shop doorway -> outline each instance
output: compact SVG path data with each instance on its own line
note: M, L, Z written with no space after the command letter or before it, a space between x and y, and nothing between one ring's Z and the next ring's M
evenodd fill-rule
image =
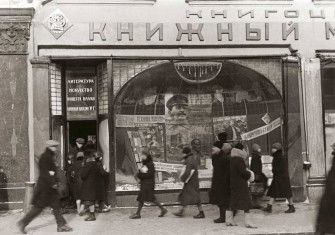
M78 138L82 138L84 139L86 144L89 143L96 145L97 135L97 128L96 126L97 124L95 120L82 120L78 121L69 121L68 124L68 135L69 147L68 151L70 151L70 148L74 146L75 144L75 140Z

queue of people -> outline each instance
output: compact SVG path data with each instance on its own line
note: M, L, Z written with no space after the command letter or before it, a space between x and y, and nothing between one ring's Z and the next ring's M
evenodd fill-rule
M262 171L261 150L259 145L255 144L252 147L250 170L249 166L249 157L242 143L231 144L226 141L226 133L219 133L219 140L215 142L212 151L212 161L213 169L212 184L209 194L210 203L219 206L219 217L213 221L217 223L224 223L228 226L236 226L234 219L238 211L243 213L245 227L250 228L257 228L251 222L249 210L255 208L261 208L259 201L260 194L254 197L249 187L251 182L259 183L265 190L267 186L267 179ZM108 173L101 162L102 158L91 144L84 145L85 141L78 137L75 149L71 153L72 157L68 169L68 179L71 195L75 201L77 212L81 217L88 209L88 215L84 221L95 221L95 205L106 206L107 198L106 194L108 182ZM45 151L41 156L39 162L40 175L34 193L31 210L17 223L22 233L26 233L25 228L45 207L51 207L55 216L58 232L67 232L73 230L67 224L61 213L60 202L57 189L57 183L56 150L59 143L53 140L49 140ZM186 147L182 149L184 167L180 176L183 186L178 198L181 205L180 209L173 214L178 217L183 217L186 207L195 204L200 212L193 218L198 219L206 218L201 202L198 171L201 164L201 143L199 139L193 139L190 144L192 148ZM281 143L273 143L272 148L273 162L272 160L273 179L266 196L271 197L268 206L262 210L272 213L272 206L276 198L287 198L290 208L284 213L294 213L295 209L292 199L292 194L288 172L287 160L283 155ZM155 195L155 167L150 152L143 151L141 155L141 165L136 176L141 187L137 197L138 205L137 211L129 218L136 219L141 219L141 211L145 202L152 202L161 209L158 217L164 217L168 212L157 199Z

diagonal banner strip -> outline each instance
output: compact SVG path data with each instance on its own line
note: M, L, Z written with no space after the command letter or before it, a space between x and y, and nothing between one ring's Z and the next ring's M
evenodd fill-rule
M282 121L281 118L278 118L276 119L267 125L263 126L248 132L241 134L242 141L243 140L250 140L266 134L281 126L282 125Z

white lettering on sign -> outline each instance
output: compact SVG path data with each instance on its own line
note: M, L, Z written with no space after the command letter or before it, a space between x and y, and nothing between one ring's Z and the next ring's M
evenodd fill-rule
M69 93L89 93L93 92L93 88L69 88Z
M282 125L282 121L281 118L278 118L276 119L267 125L263 126L248 132L241 134L242 141L243 140L250 140L266 134L269 133L275 129L281 126Z
M90 83L92 84L94 83L94 79L69 79L68 82L68 84L86 84Z

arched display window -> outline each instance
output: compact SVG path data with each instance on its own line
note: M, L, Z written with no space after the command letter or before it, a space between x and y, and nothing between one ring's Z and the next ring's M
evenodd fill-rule
M116 191L137 190L137 183L134 177L137 171L141 151L146 150L151 151L156 167L156 189L177 189L182 187L182 183L179 179L182 163L181 151L183 147L190 146L191 139L199 139L201 143L201 164L199 172L200 187L205 188L210 187L210 181L212 173L211 154L212 145L218 133L225 131L228 136L228 140L235 143L241 141L247 149L254 143L258 143L262 148L265 154L269 153L271 143L282 141L283 135L281 126L284 113L282 96L276 87L263 75L251 69L231 61L167 61L142 71L130 79L117 94L114 107L115 119Z

